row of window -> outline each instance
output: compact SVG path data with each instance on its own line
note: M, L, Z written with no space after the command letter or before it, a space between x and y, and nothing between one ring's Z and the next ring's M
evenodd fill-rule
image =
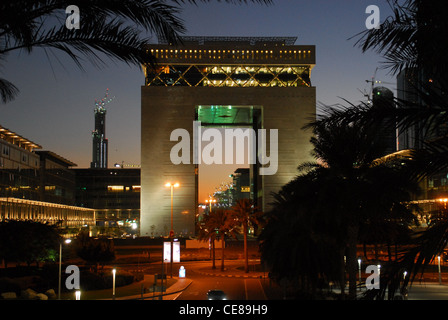
M203 50L191 49L181 50L171 49L151 49L151 54L160 59L208 59L219 60L223 59L250 60L281 59L281 60L304 59L311 58L311 50L236 50Z
M29 153L20 151L10 147L9 145L0 143L1 157L5 159L9 159L9 160L22 163L26 165L32 166L37 168L39 165L39 161L37 157L30 157ZM2 167L5 167L5 161L2 161L1 164Z

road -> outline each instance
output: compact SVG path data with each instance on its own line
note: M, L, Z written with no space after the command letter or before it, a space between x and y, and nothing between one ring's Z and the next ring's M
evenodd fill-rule
M443 284L441 285L437 283L429 283L425 284L414 284L410 287L408 295L408 300L448 300L448 286Z
M231 277L235 274L230 270L234 264L230 261L225 265L229 268L223 272L219 272L219 264L218 262L216 272L222 275L212 275L207 273L212 271L210 261L186 261L188 262L177 263L173 265L173 275L176 276L181 265L186 269L186 278L193 280L192 284L185 290L181 293L177 295L176 300L203 300L207 299L207 292L211 289L219 289L225 292L229 300L267 300L261 281L269 281L264 279L250 278L254 274L249 273L249 277L245 277L241 271L237 277ZM147 274L161 273L161 264L147 264L143 266L140 265L139 269ZM163 271L168 273L168 277L170 277L169 268L167 264L167 270ZM126 266L131 269L137 268L137 266Z
M192 284L185 290L176 296L176 300L203 300L207 299L207 292L211 289L219 289L224 291L227 295L229 300L267 300L265 289L266 285L265 279L243 278L240 272L240 277L230 277L219 275L211 275L206 272L211 270L210 265L210 261L190 261L179 264L175 264L173 268L175 277L181 264L186 268L187 278L193 280ZM416 281L409 289L408 300L448 300L448 282L444 280L442 286L436 282L421 282ZM145 266L140 265L140 269L148 274L161 273L161 264L145 264ZM232 261L226 262L226 265L230 268ZM231 275L231 271L221 273ZM219 260L216 267L219 269ZM129 266L130 269L137 267Z
M177 300L202 300L207 299L207 292L211 289L219 289L225 292L228 300L266 300L266 297L259 279L232 278L230 277L212 276L202 275L192 271L188 277L194 281L182 294L178 296Z

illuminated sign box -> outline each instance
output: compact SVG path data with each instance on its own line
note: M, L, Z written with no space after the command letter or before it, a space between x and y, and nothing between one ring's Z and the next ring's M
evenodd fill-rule
M163 259L164 262L166 263L170 263L171 261L171 247L170 242L164 242ZM180 262L180 242L173 242L173 262Z

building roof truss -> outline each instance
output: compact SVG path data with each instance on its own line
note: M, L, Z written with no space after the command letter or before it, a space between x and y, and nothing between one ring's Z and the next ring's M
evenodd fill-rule
M257 67L255 71L254 72L250 72L247 68L246 66L241 66L241 68L242 68L248 73L250 77L247 81L242 84L243 88L250 80L254 80L253 81L257 82L257 79L256 81L255 76L261 68L262 67Z
M198 68L195 64L196 69L201 73L202 77L200 81L194 86L196 86L200 85L204 80L206 80L208 75L211 71L211 69L204 68L209 71L205 73L201 71L201 68Z
M162 73L163 71L164 73L165 68L160 68L155 75L153 80L152 81L156 80L157 79L166 86L168 86L162 78L160 78L160 76Z
M226 72L224 68L221 66L220 68L222 72L226 75L226 79L225 80L224 78L218 86L220 86L225 83L226 83L228 79L229 80L234 83L237 84L231 77L231 76L234 72L233 67L231 67L231 71L230 73Z
M177 83L181 80L185 81L189 86L192 86L187 80L185 76L188 71L194 66L192 65L190 65L185 71L180 74L178 78L173 84L174 87L176 84ZM170 68L172 68L177 71L174 67L175 66L170 66Z
M266 66L266 69L270 71L270 72L273 76L273 79L266 85L269 86L270 86L273 81L276 80L280 82L284 86L288 86L285 83L278 78L278 74L280 74L285 68L286 67L282 67L279 73L277 73L271 69L273 67L270 67Z
M203 68L201 68L196 65L182 66L183 67L188 67L184 70L181 70L173 65L169 65L156 71L154 78L151 82L158 80L165 86L174 86L182 82L186 83L188 86L195 87L200 86L204 80L207 80L212 72L213 68L217 69L219 73L225 76L223 79L210 81L210 85L217 87L225 86L228 81L236 86L242 87L246 87L251 81L255 82L257 86L269 87L276 81L285 87L294 86L300 82L304 85L311 86L303 78L299 70L290 65L274 66L263 65L259 66L236 65L230 66L210 66L205 68L206 72L202 71ZM188 80L187 73L191 71L194 67L200 74L203 77L195 84ZM289 70L297 77L292 81L290 82L283 80L279 77L285 70ZM177 78L172 83L168 83L161 75L166 72L167 67L170 70L169 73L177 74ZM256 78L256 75L261 74L260 69L265 69L272 78L267 82L263 82ZM247 80L234 79L233 75L237 73L238 70L244 70L248 76ZM225 69L230 67L230 72Z

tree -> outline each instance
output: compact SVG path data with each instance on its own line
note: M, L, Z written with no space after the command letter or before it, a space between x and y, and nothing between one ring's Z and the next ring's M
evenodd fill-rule
M357 38L355 43L364 52L372 50L384 56L384 60L382 64L393 76L406 69L414 72L416 81L413 85L413 90L417 97L412 101L403 100L396 98L389 103L385 103L379 108L372 108L369 104L363 103L355 105L348 102L349 106L340 106L336 108L327 108L324 117L329 121L339 121L344 120L347 124L354 120L368 124L381 122L392 128L397 128L402 132L415 125L420 125L421 138L417 138L424 147L419 150L411 150L408 157L409 165L413 167L415 176L421 178L448 169L448 141L446 127L448 119L448 97L446 93L448 84L448 67L447 58L445 54L448 46L444 40L448 34L448 22L443 13L448 9L448 4L444 1L405 0L402 4L394 0L388 0L394 14L385 19L380 28L362 31L352 38Z
M236 237L236 228L237 222L234 216L231 211L222 209L217 209L210 213L207 222L207 229L216 231L216 237L220 238L222 244L221 259L221 270L224 271L224 266L225 252L224 254L225 246L225 241L226 237Z
M393 13L382 22L380 28L368 29L359 33L351 38L359 38L354 44L359 46L363 52L372 50L382 55L384 59L382 63L384 68L389 69L394 75L406 68L418 68L423 70L434 79L446 78L447 65L445 52L448 48L448 44L444 41L448 35L448 22L444 14L448 8L448 4L444 1L406 0L400 2L396 0L387 0Z
M180 35L186 31L180 16L181 5L188 3L196 4L210 2L210 0L175 0L170 4L164 0L133 0L129 1L109 0L80 0L75 3L81 14L79 29L68 29L65 24L67 17L66 10L73 2L62 0L3 0L0 5L0 60L4 60L7 54L15 50L22 50L30 54L35 48L43 48L48 55L55 49L66 54L75 62L77 66L83 69L82 58L86 58L95 66L100 66L105 64L102 56L137 66L146 63L156 63L155 59L144 49L150 38L145 37L146 31L159 39L165 39L170 43L180 43ZM13 100L20 90L6 79L0 78L0 96L3 103ZM250 2L270 4L272 0L251 0ZM230 3L246 3L246 0L225 0Z
M297 177L281 188L279 192L274 194L275 200L270 211L266 212L266 223L259 236L261 258L270 270L270 277L280 283L288 283L295 293L306 294L305 298L314 298L318 289L322 289L323 284L331 282L338 284L342 287L346 281L342 279L344 271L343 250L340 221L331 214L326 219L322 219L322 214L331 212L324 206L332 206L333 202L328 196L333 196L334 192L328 193L321 189L323 185L334 191L338 191L340 186L329 185L329 181L323 181L327 171L319 167L306 172L300 171Z
M377 29L367 30L358 34L356 43L363 51L374 50L385 58L383 66L394 75L405 69L411 70L417 79L413 88L416 95L415 101L408 101L395 98L393 102L380 108L372 108L369 104L354 105L349 103L349 106L337 110L329 108L326 116L329 121L344 121L348 124L355 119L365 124L383 122L393 128L398 128L402 131L419 124L421 137L420 139L421 147L409 151L407 156L403 156L402 160L410 169L409 174L419 180L437 173L444 172L448 169L448 137L446 127L448 119L448 102L447 91L448 81L446 49L448 44L444 40L448 34L448 22L444 14L448 6L445 1L406 0L401 4L396 1L389 1L394 13ZM390 299L401 285L405 286L412 282L418 272L422 272L427 264L440 254L446 244L448 225L445 219L440 219L425 231L414 234L406 249L401 252L400 259L389 268L382 270L381 290L372 292L372 297L384 298L387 289ZM409 277L402 283L402 270L407 270ZM331 113L332 117L327 117Z
M314 290L322 279L333 279L337 276L344 296L345 274L346 267L349 279L349 297L353 299L356 295L357 271L357 247L360 237L360 228L369 224L393 225L400 223L406 225L412 221L413 216L403 202L409 200L411 192L418 189L398 161L377 161L382 150L381 140L377 133L379 129L375 126L367 126L356 121L348 125L334 121L316 121L311 123L306 127L313 129L314 136L311 141L316 162L306 163L299 166L300 175L289 184L285 186L277 197L280 201L276 203L262 238L263 242L264 258L272 261L271 251L282 253L282 264L289 260L292 266L285 267L278 264L276 273L282 278L282 272L294 280L294 272L301 271L305 277L299 281ZM287 232L286 241L295 242L295 238L302 242L280 248L269 243L274 235ZM297 249L299 256L304 255L304 260L289 257L292 248ZM328 257L334 259L333 263L326 262ZM317 256L310 257L313 250ZM297 228L300 233L290 228Z
M205 215L199 228L198 236L199 240L208 241L210 241L212 246L212 269L216 269L215 262L215 242L217 235L217 233L215 229L216 227L215 222L210 218L210 214L206 214L208 215Z
M332 186L340 185L334 204L337 209L333 210L344 223L347 263L347 270L349 277L349 296L353 299L356 295L357 247L360 236L359 232L362 225L371 224L393 225L400 223L407 225L415 220L413 214L403 203L411 199L411 195L418 192L418 185L410 176L406 167L402 166L400 160L376 161L382 154L385 147L378 132L382 129L381 123L367 124L357 121L353 121L348 125L344 122L336 122L316 121L309 124L316 136L311 139L315 156L331 173L332 179L336 179Z
M98 266L100 265L104 266L104 264L113 261L115 258L115 252L113 242L112 240L108 239L101 238L95 239L89 236L87 232L81 232L78 236L74 242L74 249L77 255L88 263L95 265L95 272L99 271L98 270Z
M7 220L0 222L0 256L4 261L6 268L10 260L19 263L24 262L29 265L34 262L37 264L42 261L49 261L54 260L54 254L58 247L60 236L55 225L46 224L30 221Z
M245 273L249 273L248 260L248 240L247 238L250 225L255 226L260 223L260 219L262 215L262 212L258 210L250 199L244 198L237 201L235 205L231 209L232 213L239 223L243 230L244 244Z

